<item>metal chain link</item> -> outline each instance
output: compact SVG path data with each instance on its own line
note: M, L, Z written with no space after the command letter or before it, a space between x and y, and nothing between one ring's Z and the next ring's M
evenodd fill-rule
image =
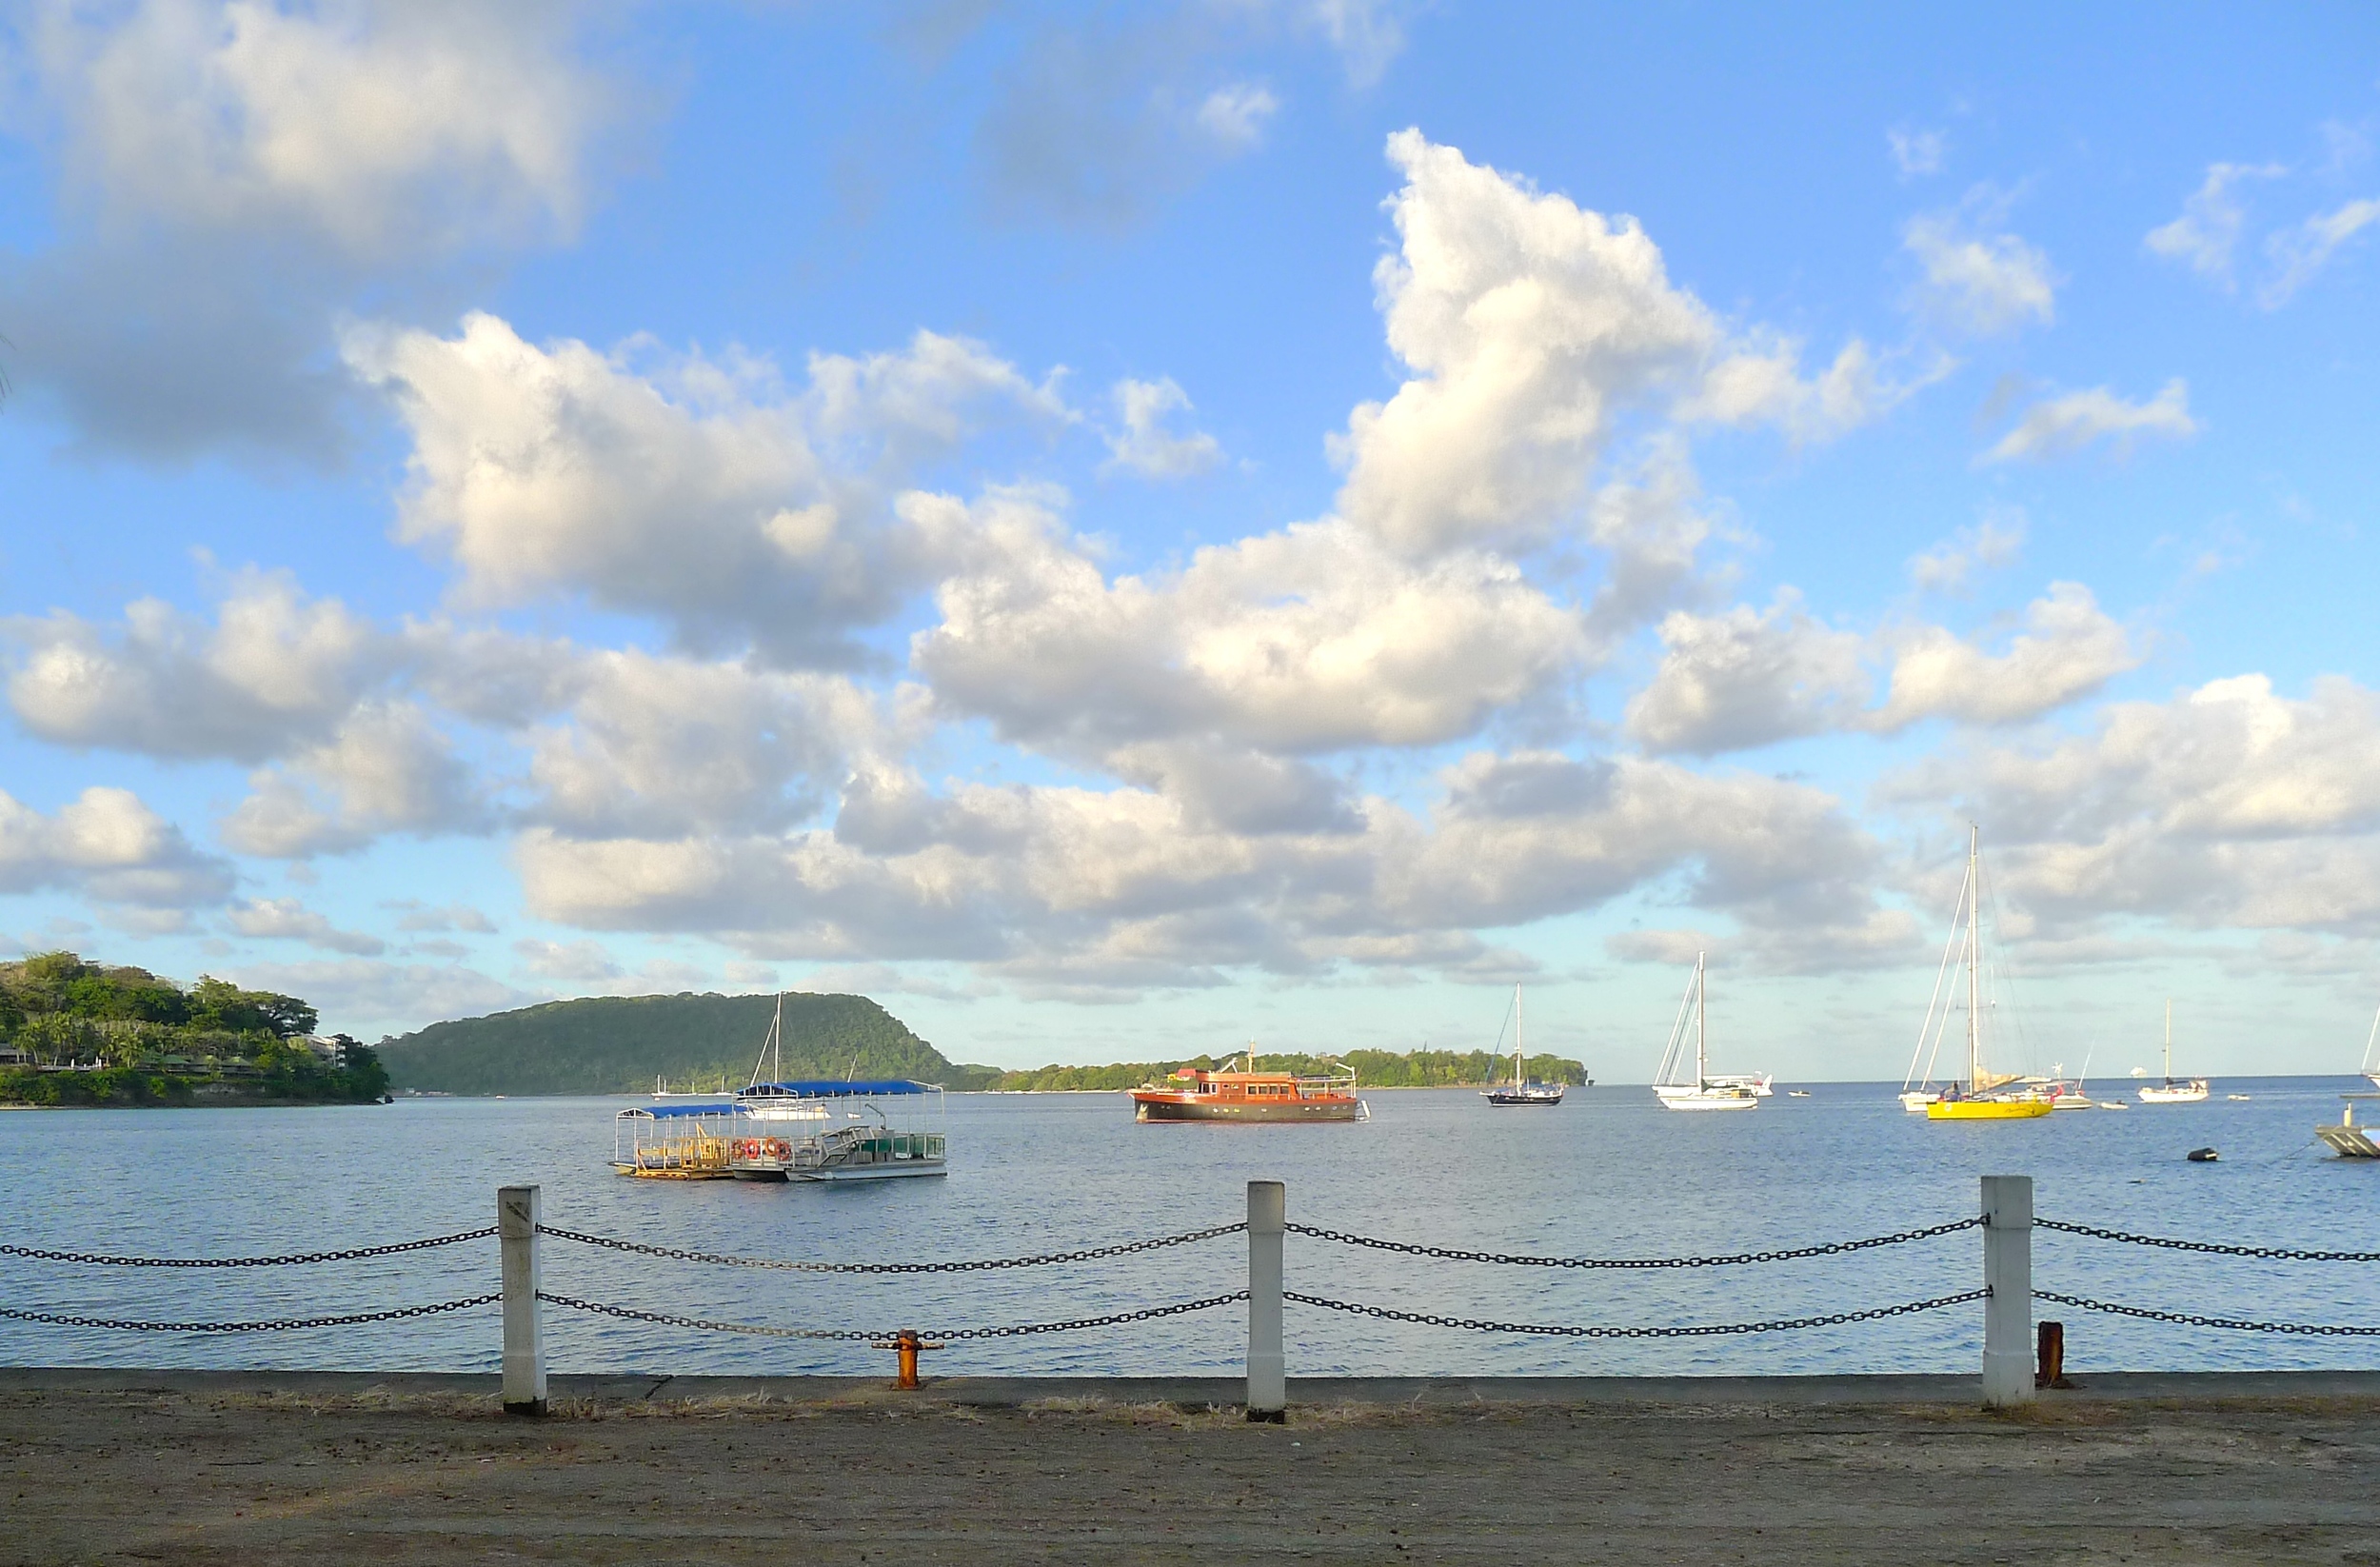
M494 1237L499 1231L492 1225L478 1230L416 1240L344 1250L272 1257L236 1258L149 1258L93 1253L57 1251L0 1243L0 1254L34 1260L91 1264L179 1268L233 1268L305 1265L406 1253Z
M301 1319L274 1319L235 1321L157 1322L48 1314L0 1307L0 1318L54 1325L149 1332L220 1333L271 1332L358 1324L429 1316L494 1303L502 1299L501 1292L439 1303L365 1313Z
M2105 1313L2201 1327L2294 1335L2336 1337L2380 1337L2380 1326L2350 1326L2265 1322L2154 1310L2035 1289L2035 1298Z
M2380 1252L2314 1251L2274 1247L2246 1246L2152 1237L2037 1218L2033 1221L2035 1227L2108 1240L2181 1251L2270 1260L2370 1262L2380 1261Z
M1451 1318L1343 1301L1284 1291L1283 1299L1337 1311L1393 1320L1476 1331L1590 1339L1656 1339L1728 1336L1845 1324L1944 1308L1988 1298L1989 1290L1979 1289L1956 1295L1873 1309L1799 1319L1740 1323L1660 1327L1578 1326L1515 1323Z
M797 1329L756 1324L723 1322L589 1301L540 1291L537 1299L571 1309L671 1326L770 1338L871 1343L885 1337L883 1331ZM1246 1290L1224 1295L1102 1317L1061 1321L945 1331L920 1331L920 1337L946 1341L1016 1337L1056 1332L1084 1330L1184 1314L1246 1300Z
M945 1272L970 1272L1034 1267L1088 1260L1168 1248L1245 1231L1245 1220L1187 1233L1082 1250L1003 1259L944 1262L898 1262L865 1263L808 1261L754 1258L685 1250L597 1236L540 1225L540 1234L600 1247L677 1260L771 1270L836 1274L902 1275Z
M1792 1249L1713 1256L1636 1259L1562 1258L1480 1252L1393 1241L1293 1223L1285 1224L1286 1231L1339 1243L1438 1259L1520 1266L1589 1269L1669 1269L1750 1264L1841 1254L1925 1240L1982 1225L1981 1217L1973 1217L1934 1226L1867 1239Z

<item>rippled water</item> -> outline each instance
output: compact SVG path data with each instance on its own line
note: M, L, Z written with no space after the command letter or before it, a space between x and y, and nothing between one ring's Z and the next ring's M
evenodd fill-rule
M1331 1126L1136 1125L1121 1095L951 1097L948 1179L825 1187L628 1181L607 1169L616 1100L411 1101L388 1107L0 1114L9 1202L0 1240L37 1246L186 1256L327 1249L421 1237L489 1224L499 1183L540 1182L547 1223L679 1247L821 1260L931 1261L1085 1247L1240 1220L1249 1178L1285 1180L1292 1220L1418 1242L1537 1254L1652 1256L1782 1248L1916 1227L1974 1213L1979 1173L2033 1174L2041 1216L2170 1236L2310 1248L2380 1250L2380 1166L2333 1159L2310 1135L2359 1079L2218 1081L2253 1099L1991 1124L1932 1123L1902 1112L1888 1086L1826 1084L1746 1115L1668 1114L1639 1086L1577 1091L1557 1110L1492 1110L1469 1091L1374 1092L1369 1123ZM1822 1314L1959 1292L1979 1283L1980 1239L1973 1230L1907 1246L1771 1265L1637 1272L1518 1269L1421 1260L1290 1237L1290 1289L1435 1314L1548 1323L1690 1324ZM545 1240L546 1289L690 1316L803 1327L943 1329L1086 1316L1236 1290L1244 1282L1245 1240L1235 1236L1161 1252L1049 1270L845 1279L693 1266ZM1979 1350L1980 1306L1755 1338L1567 1341L1404 1325L1292 1305L1288 1324L1291 1374L1760 1373L1972 1369ZM494 1289L493 1240L362 1262L271 1270L127 1269L0 1259L0 1299L18 1309L181 1320L331 1314L452 1299ZM2164 1309L2327 1323L2380 1323L2380 1267L2206 1258L2041 1233L2034 1243L2037 1286ZM489 1308L364 1327L248 1336L135 1334L0 1322L0 1362L12 1363L491 1370L498 1362L497 1315ZM888 1357L852 1346L738 1338L548 1311L549 1360L556 1371L875 1372ZM1245 1317L1230 1308L1086 1333L969 1342L929 1359L940 1373L1237 1371ZM2073 1367L2161 1369L2380 1367L2380 1340L2225 1333L2045 1307L2067 1321ZM2222 1162L2192 1165L2183 1154L2208 1143Z

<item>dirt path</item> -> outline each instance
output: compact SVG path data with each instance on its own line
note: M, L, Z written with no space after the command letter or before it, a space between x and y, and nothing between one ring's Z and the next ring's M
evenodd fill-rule
M545 1421L510 1420L462 1398L0 1392L0 1561L238 1563L565 1561L665 1563L1242 1562L2309 1563L2380 1567L2380 1405L2369 1398L2179 1405L2068 1403L2009 1418L1942 1408L1501 1406L1418 1411L1364 1406L1296 1412L1284 1428L1160 1405L971 1409L882 1401L566 1406Z

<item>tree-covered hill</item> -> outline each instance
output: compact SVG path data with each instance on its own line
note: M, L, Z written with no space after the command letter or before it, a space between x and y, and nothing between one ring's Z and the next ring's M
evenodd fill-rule
M663 1077L672 1089L741 1087L748 1081L778 1002L775 995L685 994L564 1001L474 1019L443 1022L380 1044L379 1055L397 1087L467 1095L605 1094L647 1092ZM992 1069L957 1066L876 1002L863 996L802 994L783 997L783 1071L786 1078L908 1078L955 1089L981 1086L999 1075Z

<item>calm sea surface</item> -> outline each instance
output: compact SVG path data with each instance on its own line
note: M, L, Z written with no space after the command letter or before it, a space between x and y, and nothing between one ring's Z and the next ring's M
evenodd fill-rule
M1785 1248L1917 1227L1973 1214L1980 1173L2033 1174L2041 1216L2172 1237L2291 1247L2380 1250L2380 1166L2333 1159L2311 1138L2360 1079L2218 1081L2211 1102L1962 1126L1906 1115L1887 1085L1822 1084L1743 1116L1664 1113L1644 1087L1596 1087L1551 1110L1492 1110L1471 1091L1374 1092L1368 1124L1269 1127L1135 1124L1122 1095L951 1096L948 1178L829 1187L630 1181L608 1170L616 1100L421 1100L387 1107L0 1114L1 1242L149 1255L221 1256L338 1248L412 1239L490 1224L498 1184L541 1183L546 1223L672 1246L800 1260L928 1261L1082 1248L1240 1220L1247 1179L1285 1180L1292 1220L1416 1242L1546 1255L1659 1256ZM1289 1237L1290 1289L1426 1313L1544 1323L1703 1323L1825 1314L1959 1292L1980 1283L1980 1238L1972 1230L1915 1244L1779 1264L1640 1272L1524 1269L1437 1261ZM545 1240L546 1290L696 1317L798 1327L947 1330L1105 1314L1241 1288L1246 1241L1238 1236L1150 1254L1043 1270L881 1278L822 1278L689 1265ZM1980 1348L1979 1304L1910 1317L1753 1337L1676 1340L1559 1340L1406 1325L1290 1306L1291 1374L1772 1373L1973 1369ZM179 1320L324 1315L455 1299L495 1288L494 1241L357 1262L266 1270L129 1269L0 1259L0 1300L20 1310ZM2042 1233L2035 1237L2036 1286L2162 1309L2318 1323L2380 1324L2380 1266L2208 1258ZM230 1337L83 1330L0 1321L0 1363L493 1370L500 1346L494 1307L363 1327ZM929 1359L941 1374L1235 1372L1245 1339L1237 1306L1091 1332L963 1343ZM549 1360L556 1371L876 1372L889 1357L848 1345L748 1339L595 1318L546 1307ZM2066 1321L2075 1369L2380 1367L2380 1341L2199 1330L2045 1306ZM2211 1143L2222 1161L2191 1165L2186 1151Z

